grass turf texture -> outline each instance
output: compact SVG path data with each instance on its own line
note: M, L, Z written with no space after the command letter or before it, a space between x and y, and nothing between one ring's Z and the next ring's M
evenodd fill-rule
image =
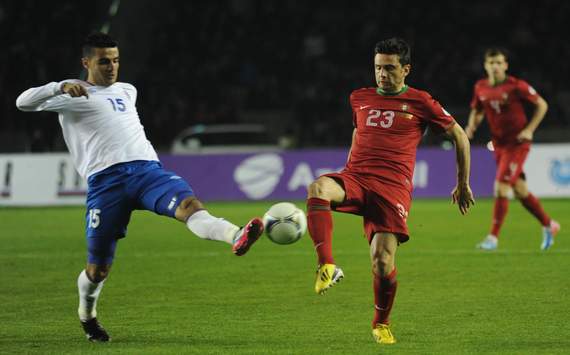
M0 353L63 354L67 353L198 354L320 354L435 353L439 354L484 353L510 354L565 353L570 352L570 276L570 202L566 200L543 200L546 210L561 222L563 228L555 245L547 252L540 252L541 231L538 223L516 202L512 202L501 237L500 250L493 252L477 251L474 247L487 233L493 201L480 199L468 217L462 217L447 200L416 200L409 221L412 240L399 248L397 257L399 287L392 318L393 329L399 343L389 347L377 345L372 340L370 325L373 309L368 249L358 217L335 213L334 249L337 262L343 269L347 277L324 296L314 294L315 255L308 234L294 245L278 246L263 237L244 258L232 256L229 245L197 239L178 222L146 212L134 212L128 237L120 242L112 272L104 287L98 306L100 320L114 338L107 344L91 344L85 340L77 319L76 277L84 265L83 208L0 209ZM262 214L272 203L209 203L210 212L243 224L250 216Z

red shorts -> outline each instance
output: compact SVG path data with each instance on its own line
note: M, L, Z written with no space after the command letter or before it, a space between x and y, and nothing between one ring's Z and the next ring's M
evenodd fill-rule
M332 209L339 212L350 213L362 216L363 220L365 235L370 243L375 233L380 232L388 232L396 235L400 243L406 242L409 238L408 230L406 221L411 204L411 192L404 188L386 184L376 179L348 172L324 174L325 176L333 178L343 186L346 194L345 201L339 204L335 204L331 206Z
M497 166L495 181L502 182L512 185L520 178L524 179L523 165L528 155L530 148L530 144L526 143L514 146L495 147L494 153Z

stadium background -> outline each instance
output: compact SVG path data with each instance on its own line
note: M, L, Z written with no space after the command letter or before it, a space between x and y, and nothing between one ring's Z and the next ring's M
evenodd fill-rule
M372 48L377 40L398 34L411 42L413 67L408 84L430 91L464 127L473 83L483 75L481 51L489 45L501 45L511 50L510 72L531 82L551 106L534 138L554 149L561 164L569 165L570 105L569 70L570 44L565 37L570 1L397 2L393 1L161 1L137 0L62 1L0 0L0 200L10 198L10 188L30 190L29 198L38 200L43 188L38 182L54 172L54 189L61 186L61 170L73 171L68 161L53 172L41 166L44 157L65 157L66 152L55 113L20 113L14 105L17 95L28 87L81 75L79 44L89 31L107 29L120 40L121 58L120 80L134 83L139 91L137 106L148 136L160 152L168 154L172 140L182 129L196 124L235 123L265 123L274 134L292 137L291 156L309 149L332 149L344 158L352 129L347 95L355 88L373 85ZM313 291L315 258L309 236L286 248L261 239L247 257L238 260L219 244L193 238L181 224L146 212L133 213L128 237L120 242L114 267L98 305L99 315L114 339L106 348L86 343L77 322L76 275L85 265L83 190L72 183L69 189L57 190L65 199L79 193L74 207L0 208L0 353L93 354L378 354L369 329L372 306L368 252L358 217L335 213L334 255L348 277L324 298L316 298ZM416 199L408 222L413 239L400 248L398 257L399 289L392 320L399 343L386 351L395 354L474 354L568 354L570 349L568 232L570 208L567 198L542 199L545 209L564 226L555 246L546 253L540 252L540 225L515 201L511 202L498 252L482 253L473 247L488 232L493 200L477 197L476 205L465 218L446 199ZM239 223L266 210L274 200L206 203L211 213ZM7 162L14 156L31 161L22 181L5 181ZM455 163L439 136L426 135L421 149L448 155L441 162ZM482 149L489 138L484 124L473 145ZM473 174L494 169L490 152L487 156L488 166L475 165ZM559 169L568 193L570 168ZM431 181L442 181L447 195L452 183L436 175Z
M408 84L431 92L464 126L474 81L483 75L482 52L489 45L501 45L511 50L510 73L528 80L546 99L551 107L536 136L538 143L570 139L570 69L564 58L570 57L570 44L565 37L570 4L564 0L523 3L516 1L488 1L462 2L444 1L411 3L390 1L334 1L320 2L241 0L223 1L100 1L94 2L56 0L48 2L24 0L0 2L0 34L3 48L0 52L0 152L45 151L66 151L58 123L50 113L31 115L16 111L14 101L18 94L30 86L81 75L79 46L82 38L92 30L106 28L120 41L122 63L119 80L134 83L139 91L138 109L150 140L161 151L168 150L172 140L180 130L196 123L260 122L270 125L273 133L293 136L295 147L348 146L351 135L350 109L347 98L353 89L374 85L372 70L373 46L379 40L396 34L411 42L413 67ZM483 130L476 138L481 144L488 136Z

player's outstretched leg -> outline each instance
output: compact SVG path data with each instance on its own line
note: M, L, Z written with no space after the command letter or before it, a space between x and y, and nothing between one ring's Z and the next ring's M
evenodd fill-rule
M544 226L543 229L543 236L541 245L541 249L545 251L549 249L554 243L554 238L559 231L560 229L560 225L557 221L553 220L551 220L549 226Z
M341 281L344 276L343 270L334 264L323 264L318 266L317 271L315 287L315 293L322 295L329 289L336 284Z
M191 196L183 200L176 211L176 218L181 221L185 221L187 228L200 238L209 240L222 241L232 245L232 250L235 255L239 256L244 255L259 238L263 232L264 228L263 222L260 218L256 217L250 220L244 227L240 228L232 223L222 218L218 218L211 215L204 208L200 201Z
M237 256L241 256L247 253L250 248L259 238L262 234L264 229L263 223L261 219L257 217L252 219L243 227L236 233L232 249L234 254Z
M81 324L88 340L94 342L107 342L110 340L110 336L108 334L98 321L97 318L92 318L86 321L81 321Z

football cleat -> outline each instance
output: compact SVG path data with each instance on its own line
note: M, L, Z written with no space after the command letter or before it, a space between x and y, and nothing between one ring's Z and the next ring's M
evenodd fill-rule
M373 328L372 334L376 342L380 344L392 344L396 343L396 340L390 329L389 325L383 324L377 324L374 329Z
M105 330L100 324L96 318L91 319L86 321L81 321L81 324L88 340L92 342L107 342L111 339L108 334Z
M318 266L315 287L315 293L322 295L330 288L340 281L344 276L343 271L338 267L334 264L323 264Z
M496 250L498 246L498 239L497 237L492 235L488 235L485 239L476 246L479 249L492 251L490 250Z
M261 219L256 217L252 219L243 227L237 231L232 248L233 252L236 256L240 256L246 254L249 249L259 238L262 234L264 229L263 223Z
M551 219L550 226L547 227L543 227L543 236L541 246L541 250L548 250L554 243L554 238L559 231L560 229L560 224L557 222Z

